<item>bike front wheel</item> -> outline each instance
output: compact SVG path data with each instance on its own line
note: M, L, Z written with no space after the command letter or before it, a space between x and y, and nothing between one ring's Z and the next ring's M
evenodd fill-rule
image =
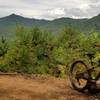
M69 74L69 76L71 84L73 87L75 89L79 91L84 91L86 89L88 82L88 80L83 77L85 75L88 79L89 74L88 73L88 69L86 64L82 61L76 61L71 65L70 69ZM80 77L79 78L79 76L80 76Z

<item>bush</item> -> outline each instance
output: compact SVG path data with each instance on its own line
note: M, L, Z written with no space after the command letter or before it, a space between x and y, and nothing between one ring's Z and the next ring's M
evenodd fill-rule
M79 32L71 28L65 28L60 34L56 34L56 35L46 31L42 31L38 28L34 28L30 30L27 30L23 27L18 27L16 30L16 35L14 39L14 40L8 42L4 39L3 38L1 39L0 48L0 55L4 50L4 55L0 57L0 71L5 72L10 72L8 71L15 72L33 74L51 74L50 70L55 68L55 65L60 71L60 77L66 77L66 68L62 66L64 66L69 65L72 61L81 57L82 57L82 52L91 51L95 51L95 53L97 49L95 49L91 46L95 44L95 43L99 43L100 37L96 32L87 35ZM5 42L2 41L4 40ZM9 47L8 45L9 43Z
M9 66L0 64L0 72L9 72L10 70Z

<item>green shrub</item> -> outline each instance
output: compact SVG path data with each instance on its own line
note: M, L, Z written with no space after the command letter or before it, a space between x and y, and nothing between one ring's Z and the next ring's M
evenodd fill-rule
M0 72L9 72L10 70L9 66L0 64Z

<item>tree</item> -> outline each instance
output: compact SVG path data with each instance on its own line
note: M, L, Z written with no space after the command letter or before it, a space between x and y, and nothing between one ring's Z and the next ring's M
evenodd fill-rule
M0 56L4 56L7 52L8 50L8 45L7 41L3 36L0 41Z

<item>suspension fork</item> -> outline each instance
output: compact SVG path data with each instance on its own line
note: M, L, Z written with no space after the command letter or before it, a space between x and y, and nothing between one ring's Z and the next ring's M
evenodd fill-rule
M94 67L92 68L87 70L87 71L77 74L76 73L76 78L77 80L82 79L88 80L91 79L91 73L94 69ZM97 76L100 77L100 75ZM99 74L100 74L100 73L99 72Z
M88 76L87 72L83 72L83 73L76 74L76 78L77 80L82 79L88 80L89 78L89 74Z

